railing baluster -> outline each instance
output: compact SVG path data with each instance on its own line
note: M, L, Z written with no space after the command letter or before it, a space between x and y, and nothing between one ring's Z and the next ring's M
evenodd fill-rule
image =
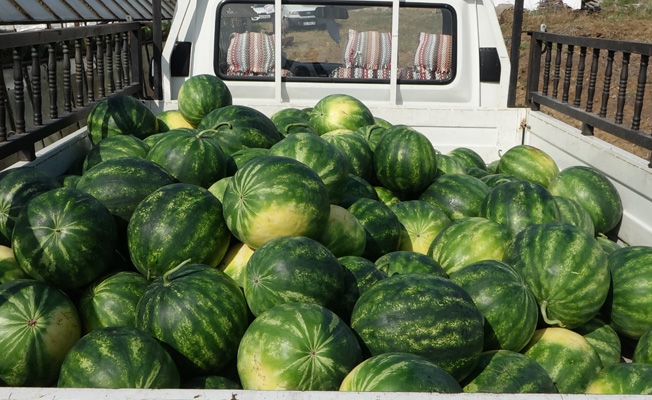
M81 47L82 43L81 39L75 40L75 71L76 89L77 93L76 97L77 101L76 107L84 107L84 91L83 80L84 76L83 67L82 52Z
M8 99L6 97L6 86L4 80L4 73L0 75L0 143L7 140L6 114L7 113L6 104Z
M87 90L87 94L88 102L95 102L95 92L94 88L95 84L94 79L93 51L93 43L91 38L86 38L86 70Z
M649 56L645 55L642 55L640 60L639 71L635 101L634 109L634 113L632 125L632 129L636 130L640 130L641 115L642 109L646 83L647 69L649 60Z
M558 87L560 79L561 58L562 48L562 44L557 42L556 50L556 54L554 70L553 83L553 90L552 97L557 99L558 93Z
M123 76L123 80L124 86L130 86L130 73L129 75L130 67L130 56L129 51L128 34L123 32L122 37L123 41L122 46L122 60Z
M22 64L20 53L18 49L13 49L13 57L14 95L16 107L16 118L15 122L16 126L16 133L20 134L25 132L25 117L24 90Z
M617 101L617 110L615 116L615 122L618 124L622 124L623 120L624 109L626 97L627 87L627 83L629 76L628 72L630 56L630 53L623 53L622 60L619 89Z
M33 93L32 97L33 115L33 120L35 125L42 125L42 108L41 85L40 57L39 52L37 46L32 46L31 52L32 64L32 87Z
M98 94L99 98L105 98L105 81L104 58L104 39L102 36L98 36L96 40L97 49L96 53L96 57L98 78Z
M62 62L63 74L64 101L64 111L68 113L72 111L72 107L71 72L71 64L70 59L69 48L68 43L64 41L62 46L63 58Z
M592 59L589 82L587 97L586 112L593 112L593 107L595 92L599 62L600 49L594 48L592 54L593 55Z
M57 102L58 98L57 87L57 67L55 49L55 44L53 43L48 46L48 84L50 99L50 118L54 119L58 118L58 106Z
M118 90L123 89L123 81L122 58L122 43L121 39L120 34L116 34L115 39L116 66L117 73L116 78L116 86Z
M599 116L605 118L607 113L608 105L610 90L611 80L613 68L614 51L609 49L607 57L607 63L605 71L604 83L602 97L602 102L600 111Z
M580 107L583 88L584 75L585 71L586 53L586 47L582 46L580 49L580 53L578 67L578 72L575 91L575 97L573 105L576 107Z
M114 68L113 63L113 35L106 35L105 39L105 43L107 64L107 71L108 89L110 93L114 93L115 91L114 73L113 68Z
M564 81L562 99L563 104L568 102L570 86L570 80L572 72L573 59L574 51L574 45L568 45L566 54L566 65L564 73Z
M548 91L550 76L550 68L552 56L552 42L546 42L546 53L544 65L543 86L542 90L542 94L546 96L548 95Z

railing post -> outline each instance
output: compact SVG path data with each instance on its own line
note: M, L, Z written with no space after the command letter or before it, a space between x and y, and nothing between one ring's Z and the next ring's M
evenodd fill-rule
M23 74L22 65L22 58L19 49L13 49L13 65L14 87L14 95L16 107L16 118L15 122L16 126L16 133L21 134L25 132L25 114Z
M42 125L42 108L41 85L40 55L36 45L32 47L31 52L32 64L31 68L32 80L32 95L33 117L34 125Z
M526 103L530 105L533 110L539 110L539 105L531 101L531 94L539 91L540 68L542 51L543 41L531 36L530 42L529 67L526 91Z
M58 118L58 107L57 100L58 102L57 79L57 65L55 51L55 44L53 43L49 45L48 50L49 55L48 60L48 84L50 99L50 118L54 119Z
M158 100L163 100L161 63L162 57L162 21L161 0L152 0L153 28L153 74L154 98ZM508 106L514 106L512 105L508 104Z
M4 80L4 70L0 77L0 143L7 140L6 115L7 110L6 109L6 104L8 100L6 97L6 88Z
M62 63L63 71L63 77L64 99L64 112L71 112L72 110L71 70L71 67L69 46L67 42L63 42L63 59Z

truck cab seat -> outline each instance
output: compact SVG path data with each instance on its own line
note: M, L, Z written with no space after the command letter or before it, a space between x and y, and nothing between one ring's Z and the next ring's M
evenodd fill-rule
M343 51L343 66L336 69L332 72L331 76L337 78L371 78L388 79L390 71L391 47L391 34L387 32L370 31L360 32L349 28L348 34L348 38Z
M417 48L414 55L414 66L402 68L399 72L399 79L429 80L446 81L450 79L452 68L453 41L451 35L443 34L432 34L420 31Z
M274 76L275 66L274 34L270 34L255 32L244 32L242 33L232 33L231 36L226 58L227 66L226 74L232 76ZM289 70L283 70L283 76L289 76Z

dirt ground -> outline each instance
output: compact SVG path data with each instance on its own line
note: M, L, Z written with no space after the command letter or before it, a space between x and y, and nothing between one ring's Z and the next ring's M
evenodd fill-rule
M560 34L652 43L652 18L643 13L621 13L615 14L612 9L593 13L569 9L556 1L549 1L538 11L524 11L523 32L539 30L542 23L546 25L548 32ZM526 82L530 44L530 37L524 32L521 37L518 88L517 86L516 105L525 105ZM652 68L648 66L643 110L640 130L652 134ZM651 151L634 145L624 140L596 130L595 135L626 150L651 161ZM632 62L629 69L628 102L625 113L624 124L630 123L633 110L633 101L638 73L638 62ZM509 51L511 43L513 8L498 9L502 31ZM618 74L613 73L610 106L613 110L616 106L615 96L618 90ZM557 113L557 117L579 127L577 122ZM599 80L595 99L599 108L600 95L600 82ZM590 59L587 55L587 72ZM600 70L604 70L603 64ZM541 108L546 112L553 113Z

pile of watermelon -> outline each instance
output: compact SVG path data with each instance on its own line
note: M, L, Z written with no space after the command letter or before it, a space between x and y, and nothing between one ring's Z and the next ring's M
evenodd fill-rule
M43 386L117 388L219 388L223 389L436 392L652 394L652 248L612 242L624 210L618 190L601 171L575 165L561 170L548 154L530 145L517 145L489 164L470 148L456 148L445 155L420 131L375 117L361 101L344 94L326 96L309 109L289 108L268 116L253 108L234 104L227 85L212 75L190 77L179 92L178 108L156 115L132 97L114 96L96 105L87 121L93 148L66 176L54 177L39 169L23 167L0 172L0 386Z

